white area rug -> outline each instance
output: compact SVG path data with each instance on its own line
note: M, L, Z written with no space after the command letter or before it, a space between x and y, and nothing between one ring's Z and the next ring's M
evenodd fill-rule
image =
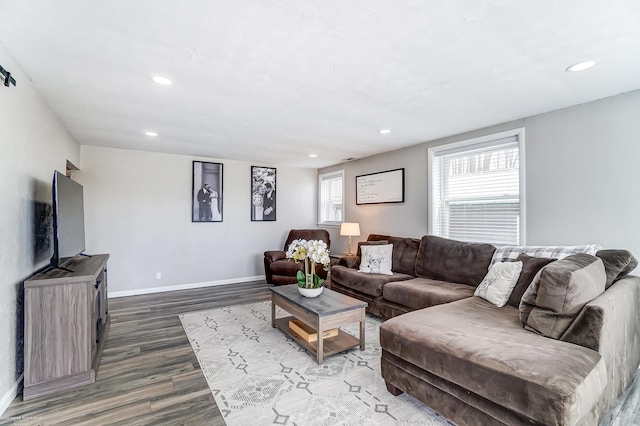
M388 393L380 372L379 320L366 316L366 348L363 352L357 348L327 357L321 366L316 364L315 357L277 329L271 327L270 301L179 315L217 404L228 426L271 425L452 425L448 421L420 402L405 394L395 397ZM357 336L358 323L344 329ZM289 316L284 311L278 310L278 317Z

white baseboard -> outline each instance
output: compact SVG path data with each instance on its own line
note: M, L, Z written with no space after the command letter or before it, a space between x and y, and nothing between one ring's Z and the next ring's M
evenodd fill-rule
M265 275L258 275L260 276L245 277L221 280L197 283L184 284L168 286L151 288L138 289L110 292L108 294L108 298L115 298L140 295L180 290L193 289L214 286L262 280L266 279Z
M3 414L19 393L22 388L23 384L23 379L24 375L22 373L15 383L0 400L0 417Z

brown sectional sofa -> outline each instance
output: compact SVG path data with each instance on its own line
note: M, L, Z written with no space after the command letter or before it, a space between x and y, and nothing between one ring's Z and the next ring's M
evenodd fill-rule
M598 253L607 275L607 289L584 306L558 340L523 328L518 300L500 308L479 297L473 297L475 289L487 273L496 248L489 244L465 243L431 236L415 239L371 234L368 244L384 241L393 244L392 275L367 274L358 272L359 257L344 258L331 269L330 284L332 289L368 302L370 313L388 319L379 329L382 349L381 370L389 391L395 394L407 392L459 425L525 425L536 424L553 425L598 424L627 386L640 362L640 278L626 275L637 263L632 256L618 256L617 251L605 250Z

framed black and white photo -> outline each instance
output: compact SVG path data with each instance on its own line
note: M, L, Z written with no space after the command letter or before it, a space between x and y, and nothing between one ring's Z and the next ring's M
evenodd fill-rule
M192 222L222 222L223 212L223 164L197 161L193 161L192 196Z
M251 221L276 221L276 168L252 166L251 169Z

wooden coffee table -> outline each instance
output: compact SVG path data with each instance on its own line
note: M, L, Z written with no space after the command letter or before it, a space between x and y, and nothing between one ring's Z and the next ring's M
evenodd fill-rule
M317 363L322 364L324 357L358 346L363 350L365 345L365 310L367 303L359 300L325 288L320 296L313 298L304 297L298 291L296 283L291 285L281 286L271 288L272 296L272 327L276 327L308 350L316 355ZM317 331L318 335L317 341L307 342L289 328L289 321L295 319L300 320ZM339 327L354 322L360 322L359 339L339 329L337 336L323 339L323 332L330 329ZM276 305L292 315L284 318L276 318Z

